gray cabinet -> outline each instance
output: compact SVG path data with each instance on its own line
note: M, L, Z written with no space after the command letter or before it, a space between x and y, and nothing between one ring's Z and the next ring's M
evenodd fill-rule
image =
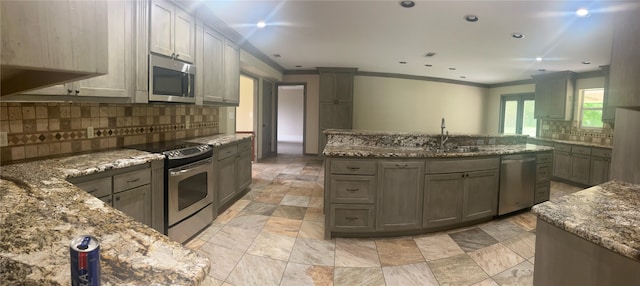
M535 83L535 106L534 117L538 119L547 119L572 120L573 100L575 84L575 77L573 72L567 71L548 74L533 76Z
M590 178L589 185L597 185L609 181L609 175L611 155L611 150L602 148L592 148L590 174Z
M376 230L407 230L418 229L422 226L423 192L424 161L383 161L379 163L378 176L378 189L376 225Z
M570 180L576 182L587 185L589 184L590 170L590 156L586 155L576 154L572 154L571 163L571 173Z
M462 221L470 221L483 218L497 216L498 192L498 180L499 176L498 169L479 171L465 173L465 183L462 201L463 205L462 210Z
M229 206L235 202L246 188L249 187L252 181L251 160L251 140L244 140L224 145L218 147L214 147L214 154L215 160L214 169L214 173L216 177L215 189L217 206L217 212L221 213Z
M317 68L320 74L319 101L319 153L321 153L326 143L325 135L322 133L326 129L352 129L353 95L353 89L354 75L357 69L351 68Z
M619 107L636 107L640 106L640 82L638 79L640 76L640 49L640 20L638 20L637 9L630 9L627 11L621 11L616 14L613 32L612 50L609 74L608 91L606 106L611 109ZM609 119L613 119L615 114L607 114Z
M154 0L151 4L151 21L150 40L149 42L151 51L157 53L170 57L191 63L194 61L195 49L195 19L190 15L172 3L167 1Z
M610 65L605 65L599 67L602 71L604 78L604 83L603 104L602 122L613 123L615 120L615 106L609 106L609 81Z
M225 38L224 49L224 80L225 84L224 89L224 95L222 100L225 105L229 105L238 106L239 104L240 64L240 48L235 44Z
M536 185L534 191L534 205L549 200L550 196L550 182L552 174L552 170L553 156L551 152L545 152L537 154L536 159L537 163L536 166Z
M429 228L455 224L461 222L462 210L462 199L464 191L464 180L463 173L453 173L451 174L443 174L425 175L425 182L424 203L423 218L423 226Z
M157 206L156 201L164 201L163 165L163 161L155 161L151 163L120 169L107 171L86 176L68 179L69 181L84 190L103 201L108 205L120 210L131 217L135 220L150 226L163 233L164 223L163 224L164 210L162 205Z
M553 176L562 179L568 180L571 176L571 157L570 153L571 147L570 145L562 144L554 144L553 161Z

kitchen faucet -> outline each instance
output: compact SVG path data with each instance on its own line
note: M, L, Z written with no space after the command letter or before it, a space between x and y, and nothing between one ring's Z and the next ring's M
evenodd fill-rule
M444 152L444 145L449 138L448 136L449 134L447 130L446 134L446 139L444 129L446 128L445 125L445 120L446 119L442 118L441 129L440 144L440 148L439 148L441 152Z

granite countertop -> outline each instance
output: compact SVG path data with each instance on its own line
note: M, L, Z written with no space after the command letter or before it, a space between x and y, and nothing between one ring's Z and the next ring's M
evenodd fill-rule
M640 261L640 185L633 184L614 180L573 194L561 197L555 202L546 202L533 207L532 211L540 219L586 240L636 261Z
M219 134L215 135L190 139L187 141L190 142L202 144L207 144L216 147L247 139L254 137L252 134Z
M573 145L576 145L590 147L596 147L601 148L612 149L612 146L598 143L587 142L575 141L564 140L552 139L545 138L529 137L534 140L551 142L558 143Z
M91 174L111 169L117 169L164 159L162 155L126 149L0 166L0 280L2 284L70 285L69 254L68 246L71 239L77 235L92 234L101 240L101 277L103 285L196 285L206 280L210 265L209 260L145 225L136 221L66 181L67 178Z
M322 132L325 134L348 135L355 136L389 135L387 136L400 135L425 136L434 136L439 137L440 133L434 134L436 133L413 132L391 131L373 131L369 130L335 129L327 129ZM489 138L506 137L521 138L525 138L529 137L528 135L514 134L470 134L454 133L450 133L446 136L453 137L471 137L478 138L485 137Z
M397 147L375 146L346 146L348 145L335 146L327 145L322 153L326 156L333 157L365 157L386 158L390 157L413 158L447 158L470 157L502 155L535 152L552 151L552 147L530 144L520 144L516 145L493 145L477 146L480 151L472 152L448 152L440 153L420 147Z

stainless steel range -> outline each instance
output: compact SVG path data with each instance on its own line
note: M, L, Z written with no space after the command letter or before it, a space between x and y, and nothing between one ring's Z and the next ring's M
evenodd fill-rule
M176 241L184 242L203 229L213 221L214 203L213 149L209 145L205 145L180 141L167 141L135 146L131 148L157 153L165 154L165 179L164 206L165 234Z

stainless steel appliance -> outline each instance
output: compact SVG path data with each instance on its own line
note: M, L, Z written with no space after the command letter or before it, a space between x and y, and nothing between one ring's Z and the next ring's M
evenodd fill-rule
M132 146L132 148L156 153L161 153L165 155L165 181L164 204L165 234L176 241L184 242L203 229L214 220L214 201L213 150L211 146L193 143L171 141L169 142L158 142L144 145Z
M533 206L534 197L536 166L536 158L535 154L518 154L514 155L508 155L502 156L501 161L499 198L498 215L501 215Z
M176 59L158 55L150 54L149 59L149 101L175 102L188 103L195 103L195 86L194 81L195 77L196 67L188 63L180 61Z

